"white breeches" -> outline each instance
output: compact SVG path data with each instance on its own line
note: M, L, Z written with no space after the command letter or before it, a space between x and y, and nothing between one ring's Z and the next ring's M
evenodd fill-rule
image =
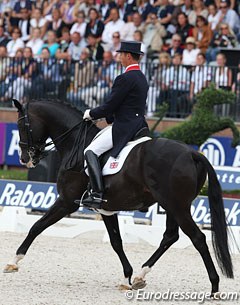
M104 153L105 152L109 150L113 147L112 132L112 126L108 126L102 130L100 135L96 137L84 151L84 155L88 149L94 152L98 157Z

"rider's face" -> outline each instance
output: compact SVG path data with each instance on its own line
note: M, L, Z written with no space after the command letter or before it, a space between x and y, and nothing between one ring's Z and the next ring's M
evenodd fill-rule
M127 67L129 64L129 53L121 52L120 55L120 61L123 67Z

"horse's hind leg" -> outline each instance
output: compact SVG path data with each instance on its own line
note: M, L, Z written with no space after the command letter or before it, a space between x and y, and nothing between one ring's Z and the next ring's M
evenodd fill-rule
M118 219L117 215L115 214L111 216L108 216L102 215L103 220L107 229L112 247L117 254L121 262L123 267L124 277L125 277L123 285L120 286L121 289L129 289L131 285L131 278L133 273L133 269L129 262L123 249L122 241L119 228Z
M173 217L169 212L167 212L166 225L166 229L163 235L163 238L161 242L159 247L147 261L142 265L142 269L139 275L134 279L132 287L134 289L140 289L145 287L146 286L145 277L148 272L150 272L151 268L167 250L171 245L177 241L179 237L179 232L178 234L179 227L177 223Z
M23 259L28 250L35 238L47 228L55 223L61 219L65 216L72 213L77 210L79 206L73 203L74 204L66 204L62 199L58 198L52 207L47 211L45 215L38 220L31 228L27 236L16 252L16 256L7 264L4 270L4 272L13 272L18 271L18 262L22 259Z
M193 244L200 254L203 260L208 273L209 278L212 285L212 289L211 291L212 295L217 292L218 292L219 288L219 278L208 248L205 235L202 233L194 221L193 220L189 210L182 213L185 213L181 215L176 215L177 220L179 225L183 231L191 240Z

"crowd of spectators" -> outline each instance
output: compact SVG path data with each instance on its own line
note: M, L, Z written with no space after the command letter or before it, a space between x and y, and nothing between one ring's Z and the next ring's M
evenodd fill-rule
M15 97L23 101L26 92L52 92L65 80L67 98L76 104L87 96L90 104L94 106L102 102L119 70L117 50L122 40L133 40L142 42L142 51L146 54L142 57L141 63L152 61L159 68L148 70L150 84L149 101L163 101L166 97L167 92L171 91L168 97L174 110L191 99L214 78L219 87L231 87L233 82L230 68L226 68L226 56L220 52L222 48L237 48L240 44L240 23L238 1L234 0L75 0L1 0L0 5L0 81L1 102L7 101L14 93ZM206 63L215 63L218 67L214 74L206 67ZM156 105L148 106L149 113L156 111ZM66 75L69 71L71 76L66 83ZM67 66L65 62L71 62L71 67ZM101 66L95 63L102 62Z

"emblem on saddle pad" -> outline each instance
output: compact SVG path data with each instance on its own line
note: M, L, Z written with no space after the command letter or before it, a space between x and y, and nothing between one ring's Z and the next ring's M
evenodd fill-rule
M111 162L110 165L110 169L114 169L118 167L119 163L120 162Z

